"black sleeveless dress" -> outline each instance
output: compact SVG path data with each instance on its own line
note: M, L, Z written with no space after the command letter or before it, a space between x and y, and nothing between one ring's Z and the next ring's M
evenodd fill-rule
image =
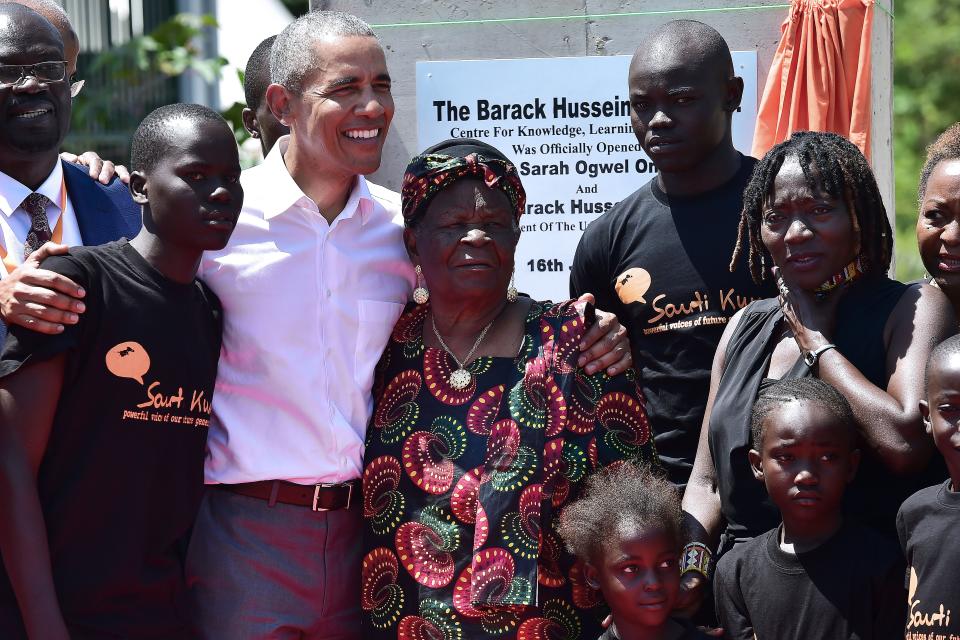
M708 441L716 470L722 511L727 523L722 549L727 549L734 543L750 539L779 525L780 518L778 511L767 495L764 485L753 477L747 455L750 448L750 411L761 389L772 382L765 378L775 344L774 335L783 317L777 299L766 299L748 305L727 347L725 368L717 392L709 424ZM874 385L885 389L889 379L883 333L890 314L909 286L882 276L872 276L853 283L838 305L833 341L839 351ZM870 449L861 446L862 459L859 470L845 497L847 514L895 538L895 517L900 504L916 490L942 480L946 473L941 459L936 454L925 472L907 477L893 475ZM794 378L814 375L800 358L783 378Z

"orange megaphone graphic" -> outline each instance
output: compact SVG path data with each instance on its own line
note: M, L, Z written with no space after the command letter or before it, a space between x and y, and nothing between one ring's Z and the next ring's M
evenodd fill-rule
M150 358L147 352L138 342L128 341L119 344L108 350L105 359L107 369L117 377L133 379L144 385L143 375L150 369Z
M651 285L651 276L644 268L630 268L618 276L615 285L615 289L621 301L625 304L629 304L635 302L646 303L644 296Z

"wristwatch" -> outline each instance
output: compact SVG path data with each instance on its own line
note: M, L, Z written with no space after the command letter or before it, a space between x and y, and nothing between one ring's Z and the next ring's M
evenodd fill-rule
M803 356L804 363L809 367L815 366L821 354L831 349L835 349L837 345L830 343L811 351L807 351Z

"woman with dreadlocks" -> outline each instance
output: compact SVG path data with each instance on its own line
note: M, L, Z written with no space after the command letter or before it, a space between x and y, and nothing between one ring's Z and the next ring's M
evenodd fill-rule
M863 155L853 144L835 134L800 132L773 148L757 165L745 191L739 238L731 264L745 258L756 283L775 278L781 295L750 304L729 321L715 356L708 403L695 464L682 503L695 542L688 555L699 558L713 548L724 523L720 552L777 526L780 520L761 483L753 477L747 454L750 449L750 410L759 393L779 379L814 376L834 385L853 407L864 459L847 495L847 513L893 537L898 505L917 488L932 483L921 477L934 446L924 429L919 411L926 360L932 347L954 331L953 312L943 294L927 284L906 285L886 277L891 260L892 233L876 182ZM816 475L804 470L794 479L806 498L817 492ZM684 578L689 602L695 601L705 579L695 571ZM787 449L775 464L792 464Z

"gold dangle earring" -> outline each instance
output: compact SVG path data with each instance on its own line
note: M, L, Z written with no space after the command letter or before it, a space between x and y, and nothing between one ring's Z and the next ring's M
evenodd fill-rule
M426 304L429 300L429 292L423 281L422 271L420 265L416 265L415 270L417 278L417 286L414 290L413 295L414 302L419 305Z
M512 272L510 282L507 289L506 294L506 298L509 303L517 302L519 296L514 281L515 281L514 272Z

